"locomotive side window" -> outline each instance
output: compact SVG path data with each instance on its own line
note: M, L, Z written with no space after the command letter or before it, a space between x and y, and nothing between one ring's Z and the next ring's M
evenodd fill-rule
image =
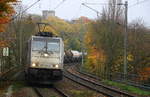
M36 51L42 50L46 50L46 42L42 41L33 41L32 46L32 50L38 50Z

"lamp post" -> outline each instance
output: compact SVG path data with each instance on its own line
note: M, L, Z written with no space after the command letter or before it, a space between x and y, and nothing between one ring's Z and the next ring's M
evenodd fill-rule
M83 36L83 32L85 32L84 24L82 23L84 23L82 17L80 21L82 26L81 33L82 33L81 37L81 41L80 39L81 43L81 47L82 57L81 64L80 71L82 71L82 69L84 62L84 49L83 45L84 47L83 43L84 41Z

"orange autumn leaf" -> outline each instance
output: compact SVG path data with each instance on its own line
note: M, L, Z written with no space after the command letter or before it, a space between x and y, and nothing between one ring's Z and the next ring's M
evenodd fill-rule
M11 18L11 17L15 11L14 10L12 6L11 7L11 3L14 3L18 1L16 0L0 0L0 32L4 32L4 28L5 29L3 24L9 23Z
M9 22L9 18L7 17L1 18L0 16L0 24L4 24Z
M9 47L9 42L7 41L0 41L0 47Z
M143 68L139 73L141 82L142 80L146 80L150 79L150 67L145 67L147 68Z

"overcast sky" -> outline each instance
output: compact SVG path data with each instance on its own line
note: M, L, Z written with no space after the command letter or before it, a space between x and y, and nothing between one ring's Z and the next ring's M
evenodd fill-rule
M107 0L41 0L40 2L35 5L26 12L30 13L39 14L41 15L42 14L42 10L54 10L55 8L56 16L57 16L63 19L65 19L69 20L77 18L81 16L85 16L91 18L91 19L95 19L97 17L96 12L95 12L88 8L80 4L84 2L93 3L106 3L109 1ZM128 0L129 5L128 14L128 18L129 22L134 21L132 20L143 19L145 24L145 25L150 27L150 0ZM33 3L37 1L38 0L22 0L22 4L26 6L30 6ZM87 5L99 11L100 12L102 12L102 7L103 9L104 5ZM57 8L56 7L61 1L65 1ZM131 7L131 5L136 4L134 3L138 3L136 5ZM123 0L124 3L125 0ZM145 2L142 2L143 1Z

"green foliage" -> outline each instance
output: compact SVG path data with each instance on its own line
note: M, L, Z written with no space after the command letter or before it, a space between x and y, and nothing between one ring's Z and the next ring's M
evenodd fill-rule
M95 49L97 49L97 53L102 53L102 54L99 58L97 62L98 67L100 67L100 68L96 70L102 73L101 74L106 74L103 76L107 77L108 74L113 71L120 70L121 67L123 67L119 64L115 70L114 69L115 61L119 59L116 58L123 55L123 36L122 32L123 26L117 24L119 23L116 22L121 21L118 19L114 20L114 13L120 12L121 9L118 8L114 9L110 6L108 9L112 14L107 13L106 9L104 10L103 15L105 15L105 16L98 20L95 21L97 22L92 22L89 26L88 32L91 33L88 37L91 38L91 43L88 44L89 48L91 46L95 46L94 50ZM104 60L100 60L104 57L105 55L105 59ZM124 62L122 61L118 61L122 64ZM122 17L120 16L119 16L115 18ZM112 0L115 1L119 1L117 0ZM94 48L90 48L88 49L92 49Z
M17 91L26 86L26 83L24 82L16 82L14 83L13 84L13 88L12 86L13 91Z
M122 29L122 26L118 25L117 24L117 23L110 21L112 20L105 21L105 23L102 22L102 20L97 20L96 22L92 23L91 24L88 31L91 33L88 37L91 38L92 42L88 44L88 49L94 49L90 47L92 46L96 46L95 47L97 54L99 53L101 55L96 55L99 56L97 60L97 70L94 72L98 72L102 76L104 76L104 73L107 78L108 73L109 73L116 70L118 71L123 66L119 65L123 63L123 61L122 60L118 60L117 56L118 57L123 55L123 38L122 31L119 29ZM119 63L118 67L114 70L114 68L113 68L116 62L117 59L119 62ZM94 58L93 58L94 60L96 59ZM91 53L93 52L88 52ZM88 58L87 60L89 60ZM113 28L114 27L116 28ZM104 60L101 60L102 59Z
M129 35L129 42L128 40L129 46L129 51L132 55L133 56L133 60L128 62L131 64L133 64L133 67L137 69L133 71L131 70L129 70L135 73L138 73L139 71L140 70L146 67L149 68L150 66L149 62L150 63L149 55L150 55L149 49L150 47L149 43L150 39L150 33L149 35L150 30L148 30L148 29L144 27L144 25L137 21L137 22L133 24L130 26Z
M11 59L13 58L13 61L15 58L15 64L19 64L19 60L18 60L20 57L21 56L23 61L21 62L24 64L25 64L26 56L27 53L25 52L26 50L26 45L28 40L31 36L32 35L36 33L36 24L37 20L36 20L30 16L27 16L21 19L19 17L17 18L12 22L7 25L9 27L5 30L8 32L10 32L9 38L13 40L11 41L10 42L11 48L12 52L11 50L12 54ZM21 48L21 53L20 51ZM38 17L37 15L36 17Z
M68 44L68 49L81 50L81 45L78 38L73 38L69 40L67 46Z
M121 0L109 0L109 2L113 4L107 7L109 8L104 8L103 10L102 17L96 21L92 22L88 25L88 32L85 36L85 42L88 54L85 65L85 68L91 72L93 72L97 75L100 75L102 78L111 79L110 75L116 72L123 72L124 62L124 27L122 13L123 9L118 6L114 3L121 2ZM148 72L149 67L150 69L150 54L149 50L150 46L149 44L150 38L150 33L149 35L150 30L148 29L142 24L138 21L137 22L133 22L133 23L128 25L128 29L127 50L127 62L128 60L127 66L127 70L128 74L135 74L141 76L137 78L139 82L149 82L148 80L150 72ZM142 76L143 76L145 77L143 79ZM145 71L143 70L147 70L147 71Z
M72 28L70 24L64 20L57 17L54 17L50 16L52 17L47 18L49 19L43 20L43 22L48 23L51 25L47 27L46 30L50 32L54 31L52 32L56 34L56 35L60 35L61 32L72 32Z
M88 91L86 91L82 90L84 91L79 90L81 91L77 90L71 90L71 92L73 95L73 97L93 97L93 92L91 91L86 90Z
M150 92L146 91L136 87L127 85L125 84L120 83L106 80L101 81L104 82L106 84L117 87L123 90L125 90L129 92L134 93L141 95L148 96L149 95L150 97Z
M86 59L86 60L85 64L83 68L87 71L89 71L91 73L95 73L96 71L94 69L92 59Z
M65 48L68 49L79 50L80 52L81 48L81 44L84 33L83 32L83 27L81 26L85 25L81 23L80 20L76 20L75 22L68 22L64 20L57 17L49 17L48 19L44 20L43 21L43 22L48 23L51 25L44 29L47 31L52 32L59 36L63 38L65 44Z

